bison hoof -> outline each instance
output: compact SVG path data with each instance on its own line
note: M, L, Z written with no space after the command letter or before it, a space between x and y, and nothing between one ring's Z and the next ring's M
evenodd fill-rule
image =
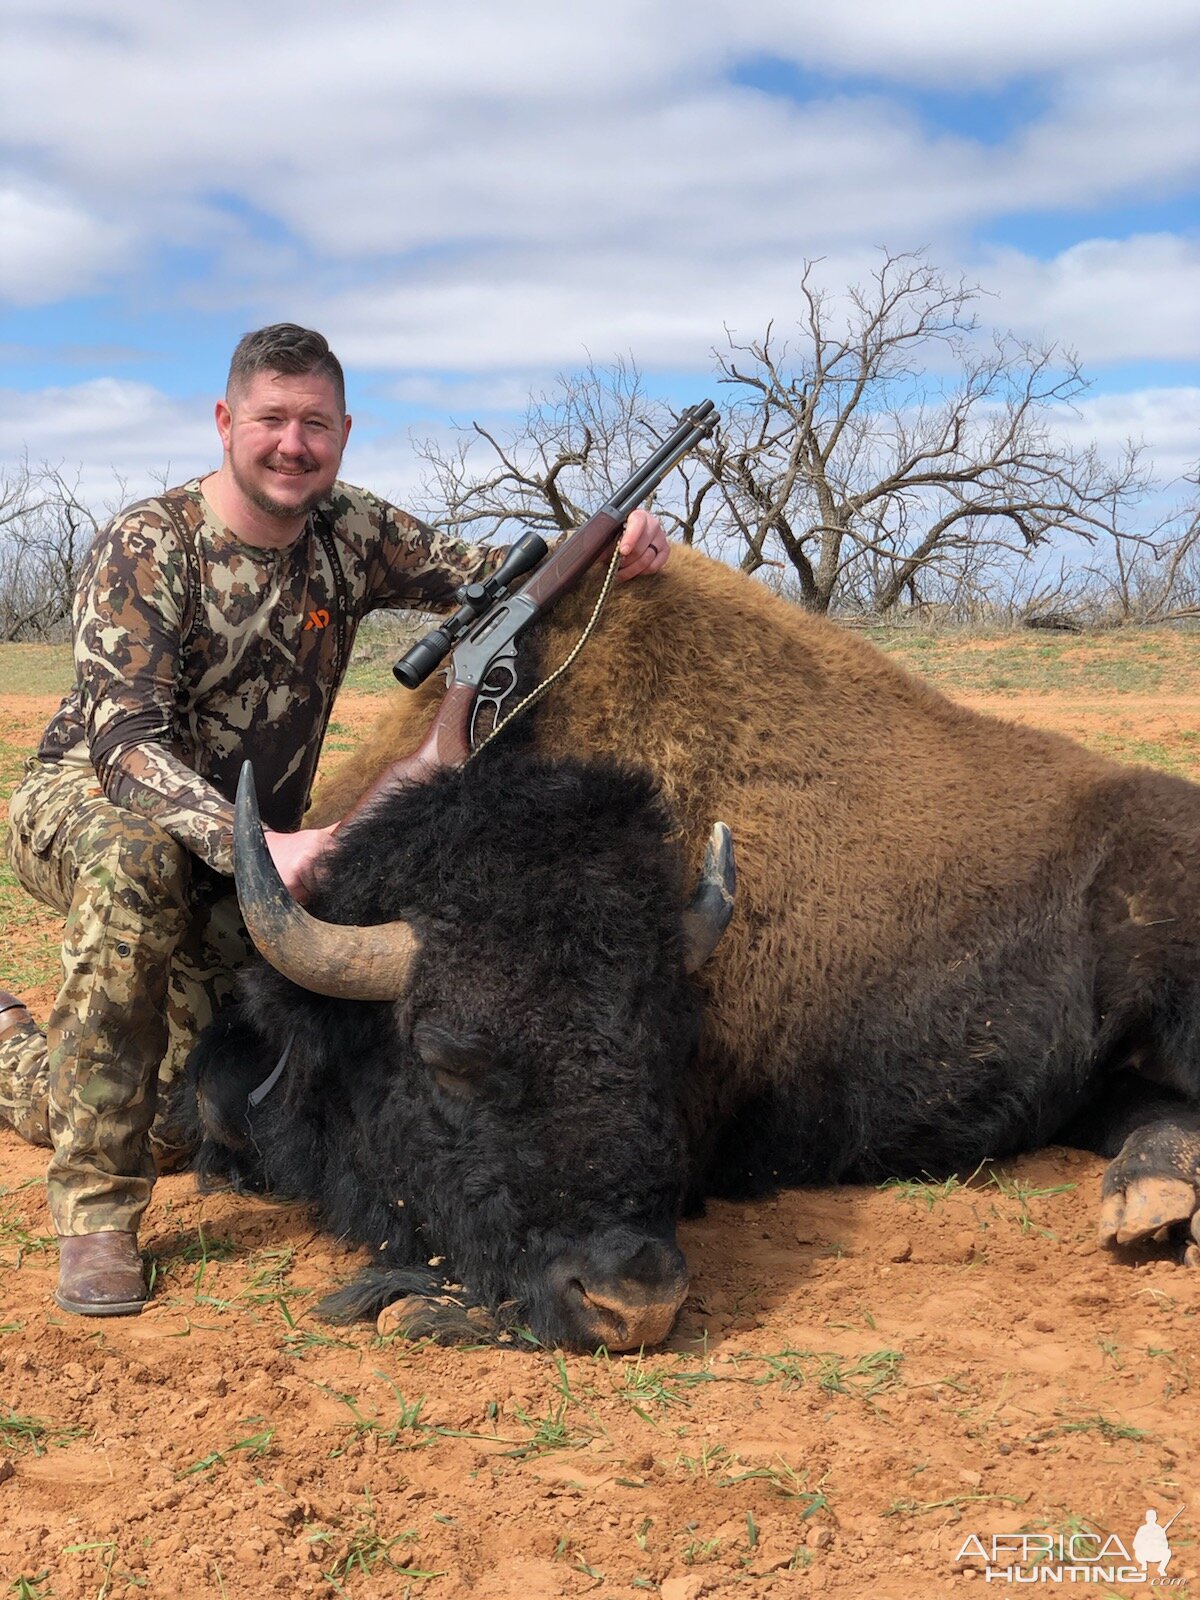
M1123 1245L1148 1239L1165 1238L1168 1230L1175 1225L1188 1222L1195 1208L1196 1196L1192 1185L1180 1179L1144 1178L1133 1180L1125 1189L1106 1196L1102 1202L1099 1226L1099 1242L1104 1246Z
M493 1331L490 1317L482 1307L466 1307L450 1297L442 1298L408 1295L390 1303L381 1310L376 1321L376 1332L383 1337L401 1337L414 1341L427 1339L440 1345L479 1344L492 1342Z
M1192 1239L1200 1242L1200 1202L1195 1181L1198 1135L1163 1122L1135 1130L1104 1174L1098 1236L1100 1245L1110 1247L1143 1242L1165 1242L1173 1231L1189 1230ZM1189 1264L1200 1255L1193 1246L1188 1252Z

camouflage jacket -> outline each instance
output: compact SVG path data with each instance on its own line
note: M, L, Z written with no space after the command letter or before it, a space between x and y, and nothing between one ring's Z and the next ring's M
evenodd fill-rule
M299 826L307 803L325 730L359 621L377 608L448 609L457 586L495 568L505 552L466 543L439 532L360 489L339 483L291 547L274 552L245 544L216 518L195 481L127 509L102 532L87 557L73 608L76 683L47 728L39 752L41 759L90 762L109 800L149 816L220 873L232 872L232 798L243 758L252 758L264 822L281 831Z

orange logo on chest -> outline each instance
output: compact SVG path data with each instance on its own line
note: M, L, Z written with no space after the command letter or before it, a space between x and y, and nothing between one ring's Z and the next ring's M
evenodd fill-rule
M304 626L304 631L322 630L330 624L331 619L330 612L324 608L310 611Z

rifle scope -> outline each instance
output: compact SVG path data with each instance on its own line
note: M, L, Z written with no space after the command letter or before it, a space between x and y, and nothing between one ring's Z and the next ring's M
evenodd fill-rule
M547 553L548 545L538 533L528 531L511 549L501 566L484 580L462 586L455 592L460 607L440 626L418 640L393 667L394 676L406 687L414 690L439 666L471 625L497 600L503 598L513 583L536 567Z

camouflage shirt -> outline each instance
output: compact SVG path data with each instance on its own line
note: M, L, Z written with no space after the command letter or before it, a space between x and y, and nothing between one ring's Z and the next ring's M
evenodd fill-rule
M269 551L244 543L215 516L195 481L124 511L101 533L87 557L73 608L76 685L52 719L38 752L42 759L90 763L110 801L150 817L220 873L232 872L232 805L242 760L252 759L264 822L279 831L298 827L306 807L326 726L358 623L377 608L448 609L457 586L495 568L505 553L451 538L360 489L339 482L290 548ZM329 552L336 551L341 575L334 571ZM184 523L182 533L164 504Z

